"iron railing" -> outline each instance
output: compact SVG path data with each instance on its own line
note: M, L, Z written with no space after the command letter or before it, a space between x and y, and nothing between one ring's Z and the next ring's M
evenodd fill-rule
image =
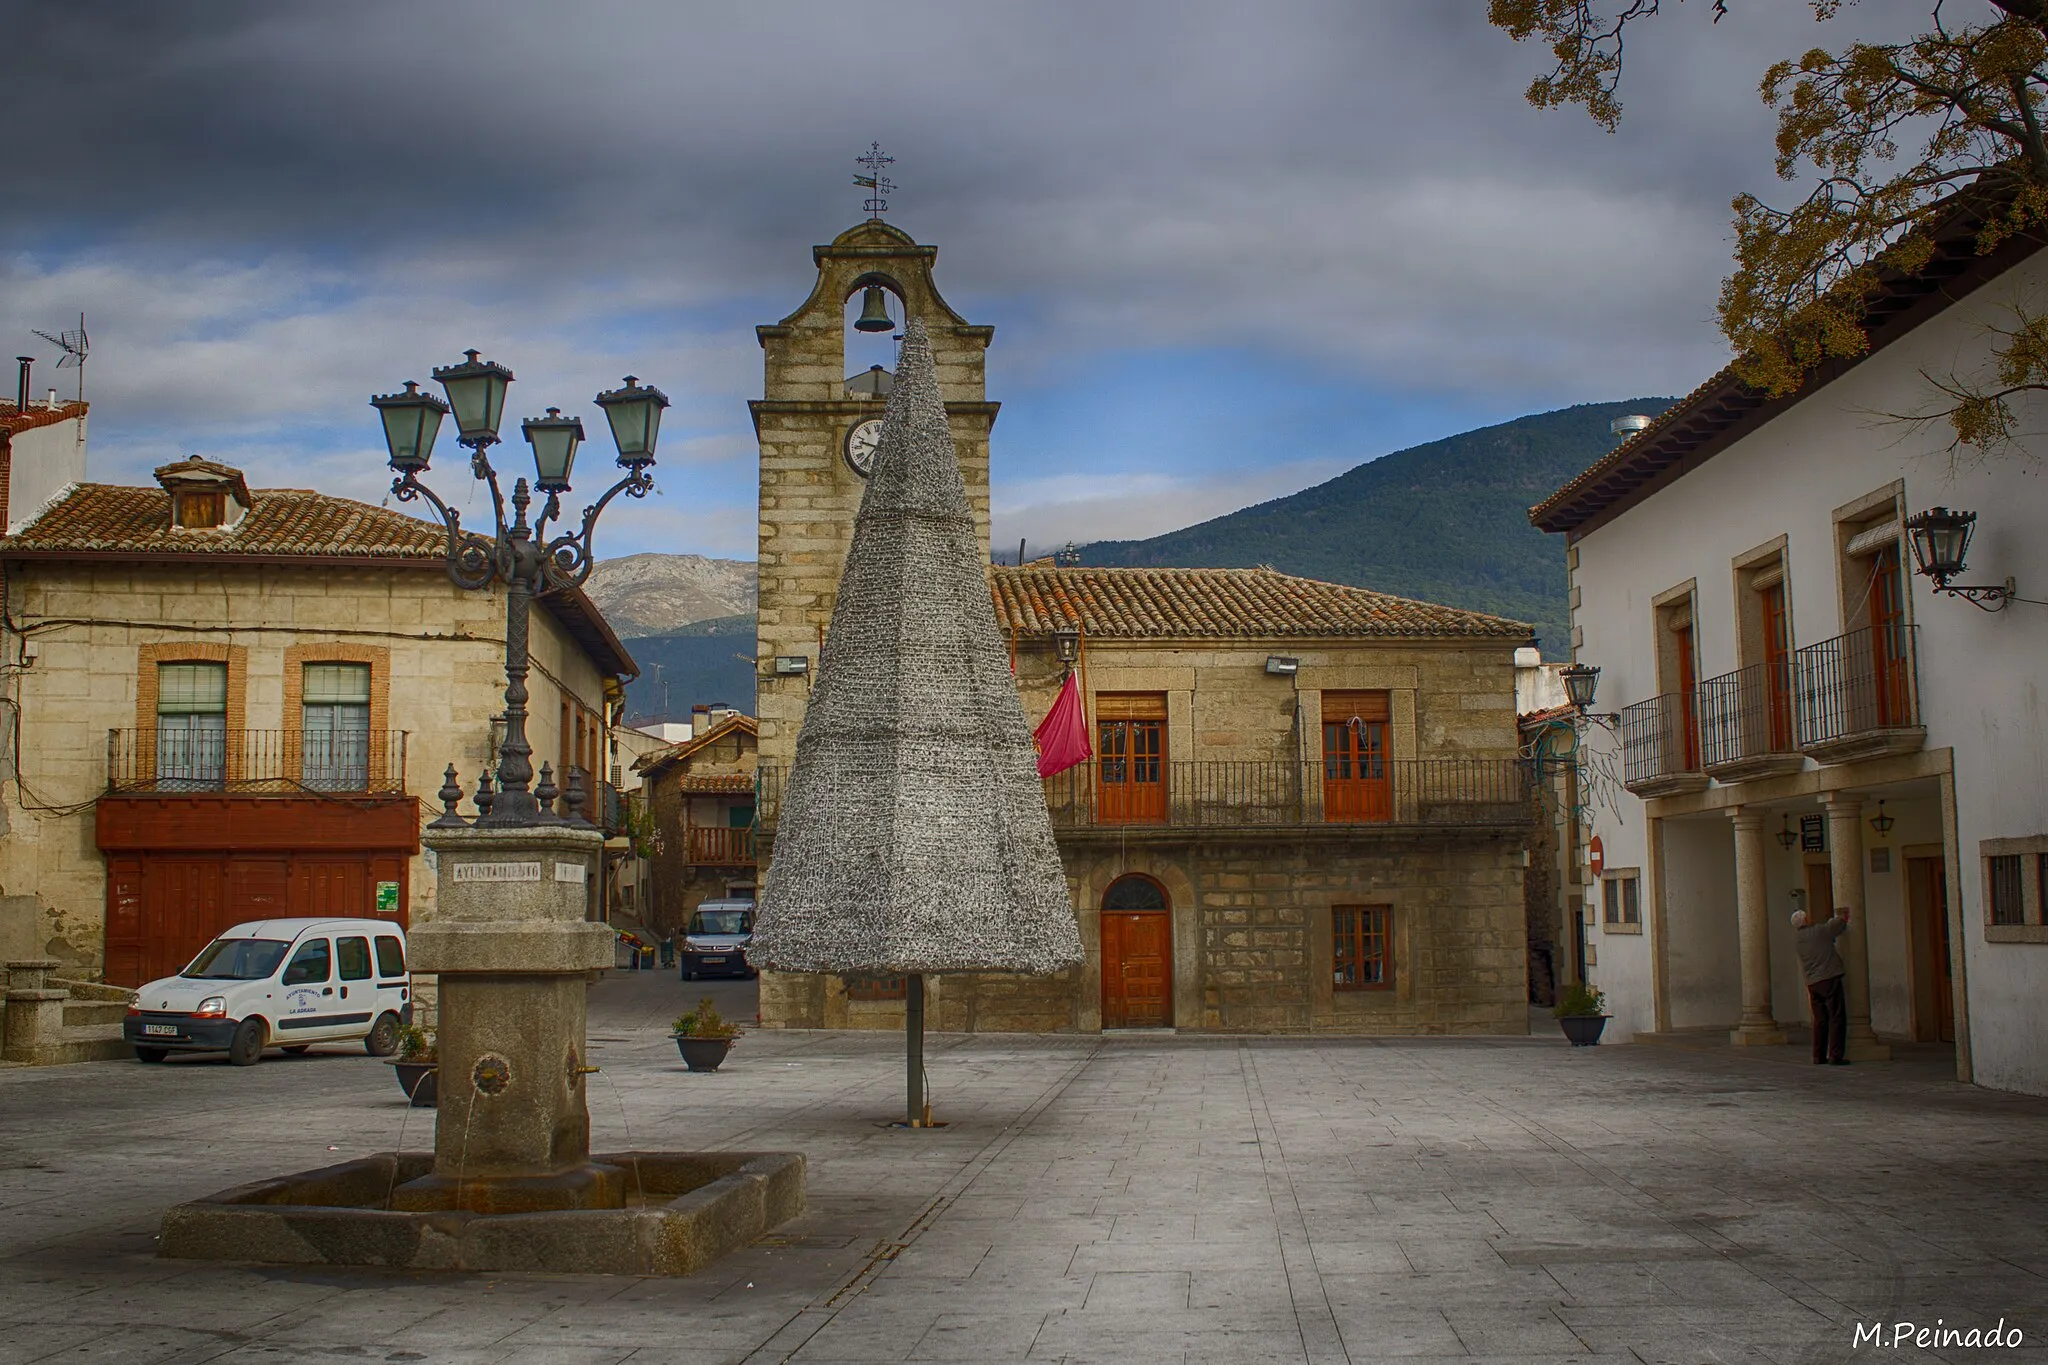
M1633 787L1661 779L1697 773L1701 770L1696 694L1676 692L1653 697L1622 710L1620 720L1624 763L1624 784Z
M1170 761L1157 765L1158 781L1132 782L1116 758L1097 758L1043 781L1048 809L1055 829L1120 828L1269 828L1338 825L1496 826L1524 824L1532 817L1533 770L1526 760L1465 758L1383 761L1369 767L1345 761ZM757 823L771 829L776 823L787 770L765 765L756 772Z
M732 828L711 826L692 826L687 829L685 862L692 865L735 867L752 865L755 861L755 834L751 827Z
M107 740L108 792L273 794L336 793L391 795L406 792L406 731L326 730L238 731L164 728L108 731Z
M1797 740L1801 748L1810 748L1877 732L1918 728L1915 626L1893 623L1854 631L1797 650Z
M1793 718L1794 671L1790 657L1780 660L1753 665L1702 682L1699 687L1699 720L1702 764L1708 769L1775 755L1796 754Z

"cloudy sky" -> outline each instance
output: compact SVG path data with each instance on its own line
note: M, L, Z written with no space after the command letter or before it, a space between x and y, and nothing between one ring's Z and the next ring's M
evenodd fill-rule
M862 217L853 158L874 139L898 158L890 220L939 249L939 286L969 320L994 324L996 543L1151 534L1296 489L1388 451L1536 409L1688 389L1725 360L1711 315L1737 189L1770 190L1770 119L1754 86L1774 58L1925 20L1925 0L1871 0L1823 29L1793 0L1737 0L1718 26L1696 0L1632 39L1623 132L1605 135L1576 111L1535 112L1520 97L1543 55L1485 26L1483 0L904 0L885 5L683 0L50 5L0 0L8 77L0 86L0 342L39 357L37 388L74 382L30 331L90 318L93 478L134 482L163 460L195 452L243 465L252 480L382 498L382 443L366 399L476 346L518 372L507 418L562 405L605 442L589 396L630 370L669 392L657 498L609 514L600 550L753 555L754 448L745 405L762 383L754 326L790 312L811 287L810 248Z

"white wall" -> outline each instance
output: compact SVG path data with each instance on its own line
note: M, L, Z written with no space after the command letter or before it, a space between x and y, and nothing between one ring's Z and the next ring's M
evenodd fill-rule
M86 418L82 416L17 433L8 439L10 466L6 533L14 534L62 489L85 478L86 442Z
M1833 509L1903 479L1908 513L1939 503L1980 513L1964 581L1993 584L2014 575L2022 594L2048 600L2048 482L2041 465L2044 437L2028 439L2020 457L1950 456L1942 423L1912 426L1880 415L1931 408L1937 399L1924 376L1984 370L1989 327L2015 298L2041 298L2048 283L2048 252L1991 283L1576 543L1578 659L1601 666L1599 708L1615 711L1657 693L1651 598L1696 578L1695 628L1702 679L1738 667L1732 560L1782 535L1787 538L1788 598L1795 647L1841 634ZM2048 833L2048 704L2040 677L2048 635L2048 606L2017 604L1996 615L1933 593L1927 579L1909 573L1909 618L1919 626L1918 674L1928 750L1953 749L1961 876L1950 896L1960 900L1975 1079L1986 1085L2048 1094L2048 944L1986 942L1977 841ZM1872 977L1894 976L1903 947L1903 873L1866 877L1870 905ZM1595 819L1610 867L1643 863L1644 809L1624 793L1621 819L1602 811ZM1596 979L1616 998L1649 990L1648 972L1604 947ZM1890 842L1900 845L1910 816L1915 843L1938 839L1939 816L1931 799L1914 811L1887 808L1901 823ZM1772 857L1773 926L1783 920L1796 866ZM1903 1001L1892 991L1874 1000L1878 1031L1903 1029ZM1797 1020L1785 967L1774 961L1776 1008ZM2048 432L2048 406L2022 413L2021 431ZM1782 959L1790 941L1774 927L1774 959Z

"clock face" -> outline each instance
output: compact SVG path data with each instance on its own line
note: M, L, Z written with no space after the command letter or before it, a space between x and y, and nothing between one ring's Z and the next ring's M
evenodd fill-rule
M850 430L845 441L845 459L849 466L863 478L870 477L882 424L881 418L870 418L859 423Z

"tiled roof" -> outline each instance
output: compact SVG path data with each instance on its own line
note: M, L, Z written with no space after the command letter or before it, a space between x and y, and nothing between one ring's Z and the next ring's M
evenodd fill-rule
M2016 232L1998 249L1980 254L1976 240L1996 203L1965 191L1958 194L1953 212L1935 229L1935 251L1926 265L1913 274L1884 270L1861 302L1869 347L1862 355L1830 361L1808 372L1794 393L1774 400L1738 379L1733 364L1723 369L1528 512L1531 523L1543 531L1574 533L1601 516L1626 509L1724 449L1974 290L2042 249L2041 238Z
M716 741L737 730L749 736L758 736L758 726L754 717L735 712L702 735L682 741L643 756L633 766L644 774L652 774L671 765L685 760ZM745 778L745 784L750 790L753 779Z
M445 552L446 534L412 516L309 490L269 489L256 491L246 515L233 526L200 530L172 528L170 495L162 488L80 483L50 505L37 518L0 543L7 551L219 555L298 556L437 559Z
M750 794L754 792L756 779L753 774L709 774L705 775L685 774L678 779L678 791L694 794Z
M10 402L0 408L0 440L18 433L85 416L89 410L89 404L78 402L61 403L54 409L42 404L35 404L23 411Z
M1408 599L1370 590L1286 575L1270 569L1043 567L993 566L992 587L999 619L1007 631L1033 634L1075 624L1093 638L1468 637L1528 638L1530 625L1486 614Z

